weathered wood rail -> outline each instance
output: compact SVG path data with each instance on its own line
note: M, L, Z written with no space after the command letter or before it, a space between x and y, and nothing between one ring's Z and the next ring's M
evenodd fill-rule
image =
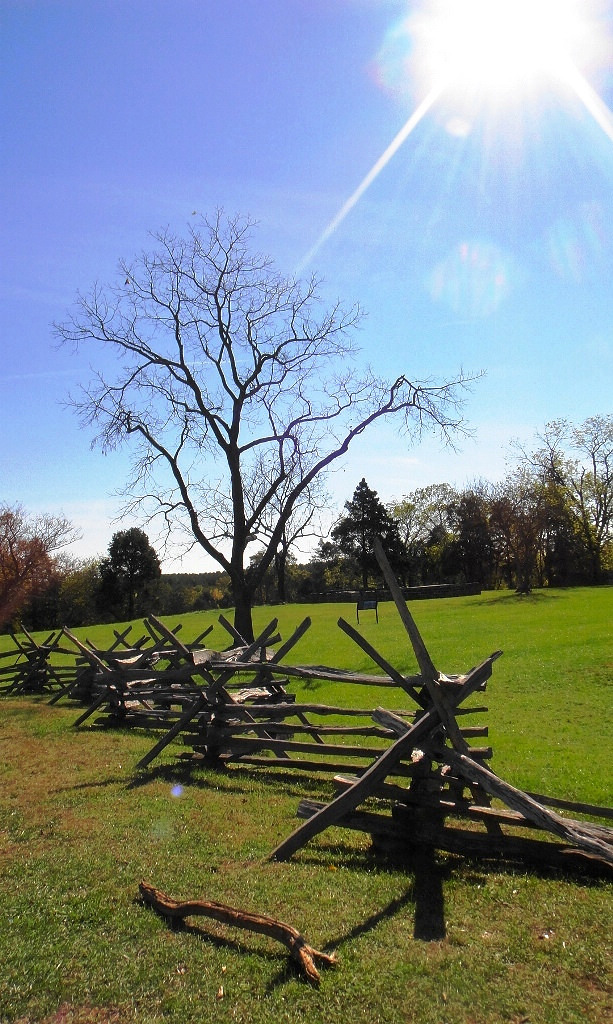
M308 617L282 642L274 618L250 645L222 615L219 620L229 634L231 646L223 652L206 648L210 628L188 643L153 615L144 621L144 634L132 642L128 626L105 651L63 629L39 644L27 632L15 639L16 655L13 669L0 661L0 683L8 693L53 692L50 704L67 697L87 704L74 723L76 728L93 719L101 727L139 728L159 734L154 744L136 767L142 771L176 740L183 744L180 755L196 764L231 765L327 774L335 784L337 794L327 803L303 800L296 812L303 823L272 852L271 859L286 860L331 825L366 831L378 848L405 852L425 847L490 857L500 856L565 864L572 857L613 868L613 829L601 822L613 819L613 809L574 803L518 790L491 770L492 747L481 744L489 732L480 722L488 707L467 701L485 690L500 651L495 651L467 672L446 674L436 668L379 544L375 551L414 654L419 671L406 676L342 617L337 625L370 657L377 672L353 673L331 667L298 665L290 654L310 625ZM343 682L348 696L356 686L379 687L410 707L400 710L338 706L297 700L288 687L306 680ZM576 818L577 814L601 819L600 823ZM66 665L67 654L72 654L72 668Z
M304 822L271 853L271 860L286 860L331 825L369 832L375 845L395 853L433 847L472 855L543 861L550 864L568 864L572 857L613 869L613 829L602 824L563 817L547 807L547 798L522 792L497 776L485 763L491 756L491 749L472 750L457 720L460 707L474 692L484 687L491 674L493 665L502 652L497 651L465 674L449 676L437 671L394 578L380 544L376 544L376 554L415 653L421 675L410 682L419 707L412 723L382 708L373 714L374 721L390 729L397 738L363 773L336 777L337 794L329 803L303 800L296 811ZM607 819L613 818L613 809L559 801L568 809ZM402 780L408 775L411 781L408 786ZM492 805L493 798L506 806Z
M76 667L74 661L74 650L63 645L64 630L53 631L40 643L22 625L20 633L10 633L13 649L0 654L0 693L13 696L25 695L46 694L62 690L73 683L76 675Z

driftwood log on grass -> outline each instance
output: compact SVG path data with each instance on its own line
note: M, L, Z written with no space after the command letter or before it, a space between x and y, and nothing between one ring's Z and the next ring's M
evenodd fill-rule
M320 975L315 965L315 961L330 965L337 964L336 957L319 951L310 946L299 932L292 926L270 917L243 911L214 901L194 900L181 902L177 901L142 880L139 885L139 890L142 900L164 916L173 919L182 919L189 916L206 916L231 926L266 935L284 944L310 983L319 985Z

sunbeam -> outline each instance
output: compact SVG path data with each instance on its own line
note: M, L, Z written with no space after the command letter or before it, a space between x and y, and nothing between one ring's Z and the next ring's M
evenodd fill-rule
M564 77L594 120L611 141L613 141L613 114L606 104L575 66L571 64L565 69Z
M441 94L444 85L431 88L429 93L410 116L395 137L325 229L318 240L305 256L298 269L300 273L312 260L326 241L330 238L353 208L417 126Z

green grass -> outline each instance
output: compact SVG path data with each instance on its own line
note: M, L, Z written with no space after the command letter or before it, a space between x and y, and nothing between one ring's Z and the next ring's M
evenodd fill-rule
M151 735L71 727L79 710L37 698L0 700L0 1021L54 1024L230 1022L318 1024L520 1024L601 1024L611 1016L610 938L611 890L607 880L439 855L429 873L422 864L387 864L372 855L368 837L335 828L326 831L285 864L270 864L266 855L296 826L295 809L301 797L328 798L329 782L241 767L190 773L176 761L176 745L139 777L133 767L152 744ZM505 593L413 604L412 611L437 666L445 672L463 671L496 649L504 649L485 694L495 770L511 783L533 790L588 802L612 804L610 761L613 589L540 591L528 599ZM137 900L141 877L177 898L208 898L279 917L299 928L314 947L339 952L339 967L323 971L319 991L300 980L281 946L265 938L196 918L177 931ZM355 624L355 606L318 605L255 609L256 629L277 615L284 639L307 613L314 623L289 660L372 671L368 658L335 626L339 614ZM371 612L361 615L360 631L403 671L413 671L414 660L393 604L382 604L377 625ZM411 706L399 691L323 683L293 687L304 698L350 706ZM417 939L419 918L436 899L443 900L445 930L435 942ZM175 617L188 641L217 616L208 613ZM102 646L112 638L112 626L80 631ZM217 623L209 643L227 645L227 635Z

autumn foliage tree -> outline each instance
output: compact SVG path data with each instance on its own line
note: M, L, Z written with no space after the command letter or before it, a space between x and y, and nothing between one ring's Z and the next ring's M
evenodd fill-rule
M62 569L60 551L78 538L78 532L67 519L61 516L47 515L31 516L19 505L9 506L0 506L0 627L5 626L13 620L30 600L45 591L57 578Z

